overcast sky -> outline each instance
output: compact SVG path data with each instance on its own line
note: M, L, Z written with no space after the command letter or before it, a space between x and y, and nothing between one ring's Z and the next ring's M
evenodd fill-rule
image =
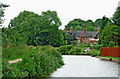
M110 18L114 13L118 5L119 0L0 0L2 3L10 5L10 7L6 8L5 12L5 16L4 18L6 19L3 25L3 26L7 26L9 24L10 20L11 19L12 19L17 16L20 12L25 10L34 12L40 14L41 14L42 11L52 10L53 11L57 11L58 15L58 16L60 19L62 23L61 29L64 29L64 26L70 21L76 18L80 18L84 20L86 20L90 19L94 21L99 18L102 18L104 15Z

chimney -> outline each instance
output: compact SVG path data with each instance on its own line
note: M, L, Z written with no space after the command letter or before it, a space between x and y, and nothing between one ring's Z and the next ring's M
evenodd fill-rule
M66 28L66 27L65 25L64 32Z
M73 30L73 27L70 27L70 32L74 31Z
M84 27L83 29L84 33L87 32L86 28Z
M99 33L99 29L101 28L97 27L97 33Z

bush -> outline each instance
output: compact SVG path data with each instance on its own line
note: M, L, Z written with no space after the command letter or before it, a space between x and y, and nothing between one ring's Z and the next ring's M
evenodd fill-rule
M82 50L78 47L74 47L69 51L70 53L68 54L73 55L79 55L81 51Z
M67 55L70 50L73 46L71 45L67 45L65 46L60 46L58 49L59 52L63 55Z
M101 46L99 45L90 45L90 49L93 49L100 50Z
M21 56L24 56L22 57L22 61L17 63L11 64L8 63L8 59L7 58L3 58L3 62L2 60L3 65L2 68L3 68L2 73L3 71L2 75L3 73L3 78L6 77L46 77L58 68L59 68L65 63L63 63L61 54L55 50L55 48L51 46L40 46L36 47L28 47L29 53L25 53ZM15 51L14 53L16 53ZM22 49L21 50L22 52Z
M71 43L73 46L77 45L77 42L76 41L72 41Z
M81 48L82 47L85 47L85 44L84 43L80 43Z
M85 45L83 46L85 47L89 47L90 45L90 43L89 43Z
M114 47L115 46L115 42L110 42L109 45L109 47Z
M2 78L5 79L7 77L26 77L28 74L28 72L22 70L24 69L21 70L21 69L17 67L18 63L16 64L12 64L12 65L8 63L8 60L7 59L3 59L2 62Z
M100 56L100 50L97 50L95 49L91 51L91 56L95 57L96 56Z

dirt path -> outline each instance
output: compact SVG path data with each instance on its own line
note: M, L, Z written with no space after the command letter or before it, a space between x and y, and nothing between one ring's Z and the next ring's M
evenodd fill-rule
M18 61L22 61L22 59L15 59L17 60L8 61L10 64L20 62Z

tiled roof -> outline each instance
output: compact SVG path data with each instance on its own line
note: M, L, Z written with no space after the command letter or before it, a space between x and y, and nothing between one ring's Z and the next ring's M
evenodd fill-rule
M95 30L95 32L91 31L93 32L90 31L88 32L87 32L82 36L85 37L95 37L97 33Z
M81 36L81 34L85 31L76 31L68 32L70 31L65 31L65 34L66 32L69 36L70 35L74 37L79 36L77 37ZM89 31L87 32L82 36L85 37L96 37L96 34L98 38L99 33L98 35L96 31Z

